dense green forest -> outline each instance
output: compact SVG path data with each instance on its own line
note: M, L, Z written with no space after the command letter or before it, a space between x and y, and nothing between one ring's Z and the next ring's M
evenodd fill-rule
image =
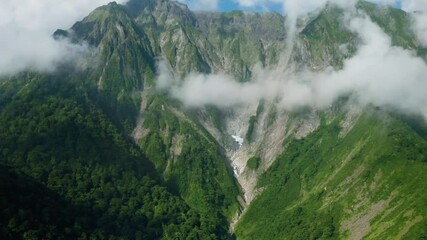
M146 158L139 148L118 130L104 114L70 81L64 81L53 76L44 77L30 74L19 80L3 83L0 88L1 104L0 109L1 197L1 234L3 239L17 238L28 239L59 239L63 238L98 239L148 239L162 238L167 239L216 239L220 236L226 236L223 223L215 223L216 217L204 218L197 211L193 210L179 197L169 192L155 172L154 167Z
M155 87L161 77L159 60L167 65L171 80L189 81L185 77L192 73L223 73L235 78L236 84L249 85L261 67L267 70L274 69L286 44L287 30L284 23L287 17L277 13L211 12L194 12L180 2L165 0L130 0L122 5L114 2L96 9L68 30L56 30L54 38L91 46L78 67L67 62L58 64L55 71L44 73L28 71L11 76L0 76L0 239L269 239L427 239L427 124L421 116L404 114L391 106L359 105L350 93L328 107L317 109L306 107L285 110L277 99L247 100L255 106L239 106L222 107L211 105L196 108L187 106L173 98L169 91ZM346 60L357 54L360 38L341 23L345 11L329 3L325 8L298 21L297 43L289 60L295 69L334 70L342 68ZM410 15L401 10L359 1L357 7L359 12L363 12L389 36L393 47L409 50L413 56L427 56L409 27L411 20ZM233 140L237 133L244 141L241 145Z

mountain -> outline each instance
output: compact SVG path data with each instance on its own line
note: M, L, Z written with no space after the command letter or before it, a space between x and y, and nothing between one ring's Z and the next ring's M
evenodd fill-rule
M52 73L23 72L0 81L0 173L1 235L3 239L314 239L423 239L427 237L427 199L425 194L427 175L427 124L421 116L402 113L391 106L357 105L349 94L323 109L304 107L287 110L273 99L263 99L252 104L223 107L212 104L201 107L190 107L174 98L168 91L157 87L161 72L160 62L164 62L173 78L183 85L190 74L227 74L243 85L251 83L259 70L281 68L284 60L282 54L285 49L292 49L287 66L292 69L308 69L315 72L330 69L342 69L346 61L357 54L361 39L341 22L346 12L341 8L331 4L298 20L294 46L289 43L290 32L286 29L287 17L274 13L250 13L235 11L229 13L193 12L184 4L167 0L130 0L124 6L114 2L96 9L68 30L56 30L54 38L66 38L75 43L87 42L91 47L80 69L64 64ZM361 1L357 5L358 11L363 12L390 37L392 46L408 50L421 57L425 52L410 29L411 16L404 11Z

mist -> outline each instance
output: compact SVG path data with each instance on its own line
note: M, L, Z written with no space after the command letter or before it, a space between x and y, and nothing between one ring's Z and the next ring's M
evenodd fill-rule
M11 75L25 70L38 71L53 71L58 62L78 61L88 49L87 44L75 45L66 40L57 40L53 39L52 35L55 30L59 28L67 29L71 27L76 21L80 20L97 7L109 2L109 0L75 0L71 1L65 0L3 0L0 9L0 31L2 35L0 39L0 50L1 54L0 63L0 76ZM117 1L122 3L126 1Z
M159 62L159 88L168 90L171 96L181 101L188 107L201 107L207 105L215 105L219 107L229 107L248 104L256 104L262 99L273 101L286 110L291 110L302 107L309 107L317 109L324 109L332 105L339 97L351 95L355 102L362 105L372 104L376 106L393 107L408 113L427 114L427 65L425 61L417 56L415 52L398 47L392 45L390 37L368 17L362 12L350 10L343 21L345 26L359 37L360 41L356 54L345 61L342 70L336 70L329 68L321 72L313 72L307 69L296 72L291 72L281 66L270 68L255 67L252 81L245 83L240 83L227 74L209 74L191 73L183 79L175 78L166 62Z
M402 8L406 11L411 13L412 20L412 24L411 26L419 41L421 43L423 47L427 47L427 1L419 0L405 0L402 4Z

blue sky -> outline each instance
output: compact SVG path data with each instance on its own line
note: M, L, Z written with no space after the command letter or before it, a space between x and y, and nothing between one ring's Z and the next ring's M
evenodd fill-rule
M219 1L219 11L225 12L229 12L235 10L242 10L261 11L266 11L266 10L270 11L274 11L282 13L282 7L280 3L270 3L266 4L266 5L268 9L265 8L260 6L250 7L245 7L239 6L239 4L231 0L223 0Z
M279 0L176 0L186 4L193 10L203 10L214 11L229 12L235 10L252 11L256 11L260 12L265 11L274 11L282 13L282 5ZM253 6L245 6L244 7L245 3Z
M191 9L196 10L212 10L225 12L229 12L234 10L255 11L261 12L266 11L273 11L283 13L282 4L280 0L177 0L188 5ZM400 7L400 0L367 0L374 2L386 2L390 3L393 2L395 7ZM425 1L423 0L408 0L411 1ZM253 5L250 7L245 7L245 2L247 6L248 5ZM303 2L308 0L299 0Z

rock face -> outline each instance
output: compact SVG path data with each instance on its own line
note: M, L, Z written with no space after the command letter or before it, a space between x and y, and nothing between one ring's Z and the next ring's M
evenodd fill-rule
M163 156L155 163L168 182L178 178L178 185L187 185L189 179L184 180L176 170L179 164L179 157L186 149L186 140L199 136L209 142L216 144L219 149L218 155L229 167L228 173L236 179L240 190L239 211L235 208L229 213L228 217L238 214L233 223L235 225L242 212L246 212L253 201L269 187L259 183L260 179L268 175L278 156L286 155L287 148L294 141L302 141L315 132L321 131L323 118L330 122L337 118L337 111L332 109L321 111L312 110L297 114L281 110L275 102L261 102L256 105L246 105L228 109L206 108L191 110L172 105L167 99L157 99L158 103L147 105L155 96L154 86L155 58L160 57L167 61L175 75L182 77L191 72L213 73L222 72L232 75L239 81L250 81L257 66L266 67L273 67L277 65L286 46L285 16L274 13L259 14L236 11L229 13L193 13L186 6L176 2L166 1L148 1L144 2L131 0L124 7L112 4L102 7L73 27L79 37L96 45L100 54L104 56L103 63L97 71L101 73L98 86L103 91L109 89L116 93L143 90L142 85L146 85L140 113L141 117L132 135L145 151L151 152L150 147L154 142L170 149L170 153ZM339 22L345 13L332 5L328 5L325 9L299 22L299 31L290 59L290 66L297 69L308 68L314 71L321 71L328 67L341 68L344 60L357 53L358 37ZM360 2L357 7L364 11L391 36L395 44L408 48L417 49L410 32L401 32L396 26L408 24L408 17L399 10L378 7L368 3ZM339 137L345 139L359 121L365 110L351 106L341 114ZM146 115L159 115L153 120L162 122L164 117L170 113L179 124L185 123L195 130L185 133L176 130L173 122L167 122L153 131L152 123L147 123ZM120 78L132 83L123 85L108 79L111 61L121 62L119 73L126 72ZM259 159L255 169L248 167L251 158ZM216 188L228 195L221 185ZM149 153L152 158L157 159L157 153ZM128 48L141 50L127 53ZM352 227L341 227L345 232ZM96 23L99 18L103 19L102 23ZM145 70L138 72L141 67L136 66L143 66ZM310 194L303 192L310 190L301 190L301 194ZM241 229L247 224L243 221ZM238 197L232 194L228 198ZM351 226L350 222L342 226ZM128 54L131 58L123 59Z
M162 184L162 191L153 191L181 200L179 207L190 213L184 216L176 216L162 231L154 229L156 238L183 239L188 236L173 234L180 231L186 233L190 230L174 222L184 222L197 226L191 231L193 239L228 239L230 230L239 239L334 239L339 238L362 239L386 239L396 236L411 238L425 237L427 215L425 190L427 181L427 126L417 118L397 115L391 111L370 106L362 107L354 105L345 97L326 109L302 108L286 112L275 99L266 99L255 103L223 108L212 106L188 108L156 87L159 60L164 60L171 69L171 78L183 79L190 73L226 73L241 82L251 82L258 68L273 69L280 65L284 50L291 49L288 67L294 69L308 69L321 72L327 68L342 69L344 61L355 54L360 40L341 23L344 12L332 4L298 22L298 32L293 46L286 46L285 16L274 13L246 13L239 11L227 13L209 13L193 12L180 2L165 0L129 0L125 6L112 3L98 8L68 31L58 30L55 35L69 38L75 42L87 41L94 49L88 55L85 71L77 73L59 73L58 78L63 77L74 83L73 87L82 94L75 101L83 102L81 109L95 109L105 115L100 124L111 123L103 128L110 135L114 132L114 141L123 149L126 142L139 150L129 149L129 154L140 153L151 164L152 176ZM400 10L378 6L361 1L357 4L359 11L363 11L390 36L394 45L421 52L411 32L407 31L410 21L409 16ZM138 220L155 219L157 225L163 227L163 213L171 209L143 205L151 211ZM10 94L15 87L0 83L0 106L21 93ZM116 199L133 199L128 205L137 208L141 198L134 201L136 189L122 194L122 189L115 189ZM0 109L0 120L14 114L13 109L4 110ZM38 166L36 173L42 175L49 171ZM126 211L126 206L115 212L117 216ZM7 155L11 150L5 147L1 153ZM132 170L131 166L122 163L121 167ZM119 169L110 174L120 175Z

